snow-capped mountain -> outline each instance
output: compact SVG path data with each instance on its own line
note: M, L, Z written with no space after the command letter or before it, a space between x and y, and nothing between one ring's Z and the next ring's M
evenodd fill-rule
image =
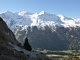
M60 14L57 15L48 13L43 11L36 13L32 13L24 11L15 13L9 12L11 11L8 11L0 13L0 17L2 17L5 21L10 29L13 31L15 30L13 29L17 26L22 26L23 28L23 29L27 27L25 26L37 26L38 28L46 26L51 27L56 25L60 26L69 27L73 27L80 26L80 19L69 18L64 16Z
M16 37L16 38L20 44L21 43L23 46L24 42L24 38L26 37L28 38L30 43L33 48L38 48L36 47L41 48L48 49L46 48L51 49L59 49L57 48L62 49L68 49L68 47L73 48L74 46L75 45L69 42L75 42L73 41L78 40L80 39L79 35L80 36L79 32L80 22L80 18L77 19L73 18L69 18L64 16L60 14L56 15L57 14L51 14L44 11L43 11L36 13L32 13L24 11L20 12L13 13L9 11L4 12L0 13L0 17L2 17L5 22L6 22L8 26L14 33ZM65 48L62 47L66 46L65 47ZM60 45L59 43L60 41ZM60 47L62 48L59 48Z

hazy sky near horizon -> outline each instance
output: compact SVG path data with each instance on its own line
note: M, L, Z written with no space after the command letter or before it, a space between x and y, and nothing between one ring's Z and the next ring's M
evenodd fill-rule
M0 12L3 12L9 10L7 11L16 12L26 11L34 13L43 11L54 14L61 14L68 17L76 18L80 18L80 0L0 0Z

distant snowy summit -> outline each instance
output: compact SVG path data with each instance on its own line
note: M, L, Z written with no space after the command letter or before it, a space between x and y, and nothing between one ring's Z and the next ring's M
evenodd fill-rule
M14 12L7 11L6 12L2 12L0 13L0 17L4 18L3 19L7 24L9 28L13 31L15 30L13 29L17 27L15 26L22 26L24 30L27 26L32 26L30 27L35 26L39 27L38 28L47 26L51 28L52 28L52 27L57 25L58 26L69 27L73 27L80 26L80 19L70 18L64 16L60 14L56 15L57 14L51 14L44 11L43 11L36 13L32 13L24 11L20 12L12 13Z

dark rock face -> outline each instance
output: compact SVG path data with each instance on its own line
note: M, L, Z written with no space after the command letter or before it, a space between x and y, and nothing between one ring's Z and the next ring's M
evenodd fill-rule
M18 44L18 43L12 31L8 28L6 24L0 16L0 39L2 40L3 39L7 41L8 40L16 44ZM1 41L0 40L0 42L1 42Z
M32 49L29 43L27 37L25 40L24 47L26 50L31 51Z

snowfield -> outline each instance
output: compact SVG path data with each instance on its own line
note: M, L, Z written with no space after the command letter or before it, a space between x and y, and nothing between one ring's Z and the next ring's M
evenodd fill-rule
M30 27L35 26L37 26L39 29L40 27L44 28L44 26L47 26L51 28L52 30L53 25L55 28L55 25L67 27L73 27L80 26L80 18L77 19L73 18L69 18L64 16L60 14L57 15L48 13L44 11L43 11L36 13L32 13L24 11L20 12L13 13L9 11L5 11L5 12L0 13L0 17L2 17L7 24L10 29L14 32L15 28L18 28L22 27L22 29L26 29L28 25L29 26L32 26ZM18 29L16 29L16 30L17 30Z

